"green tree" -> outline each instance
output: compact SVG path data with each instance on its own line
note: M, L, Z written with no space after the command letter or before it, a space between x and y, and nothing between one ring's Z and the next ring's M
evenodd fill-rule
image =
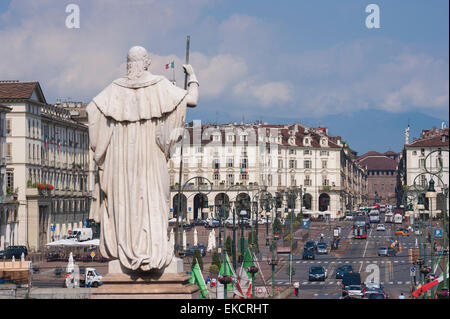
M220 268L215 264L212 264L209 269L209 271L212 276L216 276L219 272Z
M191 270L195 265L196 261L198 261L199 266L202 271L203 269L203 263L202 256L200 250L196 249L195 248L193 258L191 266Z
M212 259L212 265L216 265L218 268L219 269L220 269L221 263L220 257L218 253L217 252L216 250L213 254Z
M273 230L274 234L280 234L282 229L282 225L279 219L277 217L274 222L272 228L273 226Z

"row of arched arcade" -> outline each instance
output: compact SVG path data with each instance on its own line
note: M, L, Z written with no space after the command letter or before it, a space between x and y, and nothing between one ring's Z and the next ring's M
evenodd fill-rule
M217 192L208 194L200 193L185 193L181 194L181 202L178 201L178 193L173 191L172 196L170 212L170 217L174 217L178 216L178 211L186 213L189 220L205 219L213 217L214 218L221 216L227 219L231 214L231 210L234 208L236 212L253 209L258 205L258 211L261 217L265 215L265 211L261 205L261 201L257 203L255 198L252 198L253 194L241 193L236 192L229 194L222 192ZM337 194L332 202L333 194L324 193L318 194L315 199L312 194L308 193L303 194L303 201L301 202L299 197L289 201L285 199L277 193L269 195L275 198L275 208L284 212L284 208L293 209L297 212L300 211L301 203L304 214L309 211L328 212L332 210L338 211L340 208L339 197Z

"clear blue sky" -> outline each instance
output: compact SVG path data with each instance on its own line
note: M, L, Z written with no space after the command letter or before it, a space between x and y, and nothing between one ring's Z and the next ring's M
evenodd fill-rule
M200 80L201 98L198 108L189 110L187 120L217 121L221 123L236 121L300 122L313 126L328 126L331 134L341 136L360 154L369 151L401 150L404 142L403 132L409 122L413 138L424 128L439 127L444 119L448 126L449 84L448 0L347 1L321 0L314 1L222 0L110 1L73 0L81 9L81 29L67 29L65 7L68 3L56 0L41 2L29 0L1 0L0 5L0 41L7 50L0 50L0 57L4 62L0 68L0 79L36 80L40 81L48 101L53 102L60 97L88 101L112 80L124 73L124 58L129 47L138 44L145 46L153 56L153 72L172 77L171 73L164 70L163 65L174 59L176 66L176 79L182 79L181 63L184 59L185 35L191 35L191 60ZM365 8L371 2L380 6L380 29L367 29Z

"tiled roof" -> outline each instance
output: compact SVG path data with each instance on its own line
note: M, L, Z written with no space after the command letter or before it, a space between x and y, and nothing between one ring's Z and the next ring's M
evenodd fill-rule
M0 82L0 99L30 99L35 88L38 82Z
M360 166L367 166L368 171L369 170L396 170L397 168L397 162L394 160L385 156L381 155L382 156L370 156L366 157L359 161Z
M357 160L360 161L365 158L367 157L374 156L382 156L384 155L380 153L375 151L370 151L358 157Z
M449 135L447 130L447 134L444 134L439 136L435 136L430 138L417 140L407 145L407 147L442 147L449 146Z

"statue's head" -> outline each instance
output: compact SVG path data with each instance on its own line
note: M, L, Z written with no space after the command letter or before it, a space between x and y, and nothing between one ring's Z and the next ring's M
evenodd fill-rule
M127 73L129 79L136 79L142 76L143 73L148 70L151 63L151 60L146 49L140 46L133 46L129 51L127 57Z

